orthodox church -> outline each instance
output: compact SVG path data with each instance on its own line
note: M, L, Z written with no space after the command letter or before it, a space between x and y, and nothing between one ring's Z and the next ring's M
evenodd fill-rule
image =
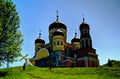
M80 37L77 37L77 33L75 31L75 35L72 40L71 38L71 43L67 42L67 26L63 23L58 20L59 17L57 12L57 17L56 21L55 21L49 25L49 42L47 45L45 42L41 37L41 33L40 33L38 38L35 41L35 52L34 57L30 59L31 63L36 66L41 67L48 67L50 63L55 67L72 67L70 66L79 67L98 67L99 65L98 55L96 53L96 48L95 50L92 46L92 40L90 34L90 28L89 24L86 23L84 17L83 18L83 22L80 24L79 29L80 33Z

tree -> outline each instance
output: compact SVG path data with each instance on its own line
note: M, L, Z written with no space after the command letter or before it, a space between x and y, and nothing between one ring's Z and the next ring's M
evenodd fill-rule
M23 43L22 35L19 29L20 27L20 20L17 12L15 7L16 7L11 0L0 0L0 65L6 62L7 63L7 67L9 67L9 63L11 63L17 60L15 59L20 56L21 47L22 41Z
M108 67L112 67L112 62L109 58L108 61Z
M101 66L106 67L108 66L109 67L120 67L120 61L118 60L114 60L108 59L108 62L105 64Z

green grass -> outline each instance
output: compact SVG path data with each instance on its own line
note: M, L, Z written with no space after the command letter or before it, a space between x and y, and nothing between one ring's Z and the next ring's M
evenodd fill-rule
M17 67L2 69L0 69L0 79L120 79L120 68L116 67L107 67L91 68L52 68L50 71L49 68L41 68L33 66L28 66L26 70L24 71L23 72L22 67Z

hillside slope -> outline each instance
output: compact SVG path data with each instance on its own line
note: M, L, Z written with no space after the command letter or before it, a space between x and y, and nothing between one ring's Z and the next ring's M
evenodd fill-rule
M23 72L22 67L17 67L2 69L0 69L0 79L120 79L120 68L116 67L107 67L91 68L52 68L50 71L49 68L41 68L33 66L28 66L26 70L24 71Z

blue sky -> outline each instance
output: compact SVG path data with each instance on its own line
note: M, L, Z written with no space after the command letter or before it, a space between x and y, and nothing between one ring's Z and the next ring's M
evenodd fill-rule
M80 36L79 25L80 25L82 21L82 17L83 13L85 17L85 22L89 24L90 26L90 32L92 39L93 44L93 48L95 48L98 55L99 60L101 65L106 63L108 60L108 58L116 60L120 60L120 16L120 0L13 0L14 3L19 14L21 21L21 27L20 29L23 35L24 40L21 53L24 55L29 54L28 58L29 57L30 58L34 56L34 40L39 37L38 36L39 30L43 31L42 32L42 37L46 42L47 43L49 42L48 33L48 29L50 24L54 22L56 19L56 10L60 11L59 12L59 21L63 22L67 27L67 41L70 42L71 42L71 40L74 36L74 32L76 28L78 36L79 38ZM10 66L14 66L23 65L24 61L19 62L18 60L18 62L11 64L10 65Z

